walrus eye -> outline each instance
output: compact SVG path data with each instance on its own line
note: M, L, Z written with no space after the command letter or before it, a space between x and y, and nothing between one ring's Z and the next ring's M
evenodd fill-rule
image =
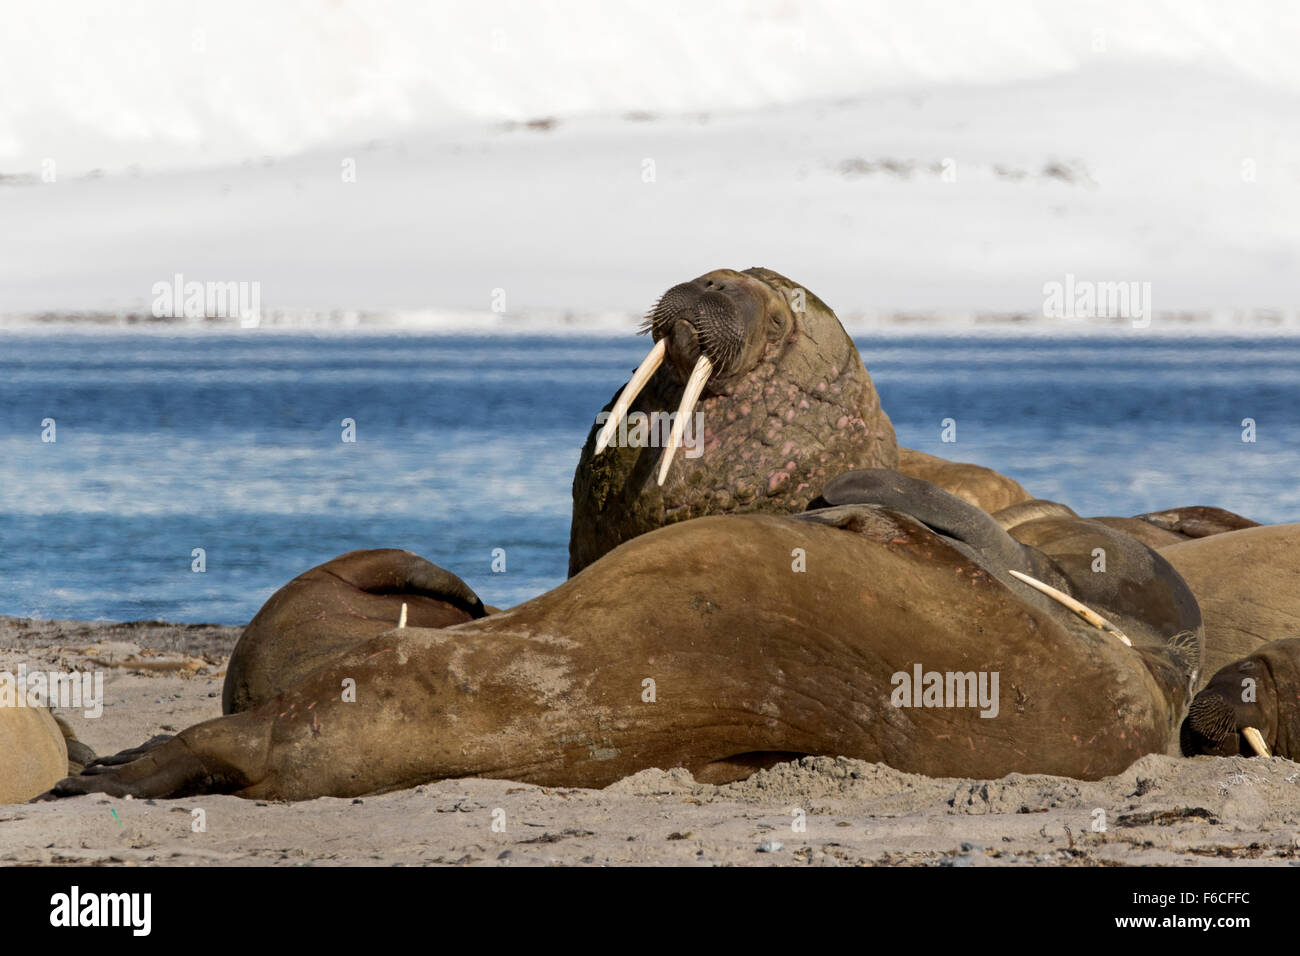
M768 330L768 340L771 342L776 342L785 337L789 331L789 326L788 317L779 310L774 310L769 313Z

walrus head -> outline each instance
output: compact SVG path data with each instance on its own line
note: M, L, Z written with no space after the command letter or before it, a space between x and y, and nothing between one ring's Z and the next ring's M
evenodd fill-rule
M573 479L574 512L570 543L570 574L574 574L622 542L665 524L709 514L802 511L827 479L852 468L891 467L897 463L896 437L855 346L832 311L813 294L769 269L755 268L743 271L720 269L668 289L649 313L642 330L654 339L650 352L624 388L595 420Z
M1184 756L1206 755L1281 756L1293 759L1300 757L1300 639L1286 639L1263 645L1252 654L1229 664L1218 671L1192 701L1181 729L1180 742Z

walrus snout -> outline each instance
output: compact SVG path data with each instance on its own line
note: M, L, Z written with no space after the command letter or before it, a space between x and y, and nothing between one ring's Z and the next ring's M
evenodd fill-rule
M1193 699L1180 731L1180 747L1184 755L1255 756L1289 755L1279 740L1279 688L1269 660L1270 651L1286 641L1264 646L1265 652L1237 661L1221 669Z
M688 380L702 356L707 357L713 367L713 376L723 376L745 370L733 367L747 342L747 329L755 325L755 315L761 306L743 284L705 276L673 287L662 296L647 320L647 329L657 341L664 339L668 357L676 368L682 381Z
M641 331L651 333L656 343L622 391L596 441L595 454L600 454L606 448L620 421L667 356L685 384L682 396L660 464L656 482L662 487L695 406L711 380L745 374L757 362L766 341L763 319L766 309L758 287L762 281L730 270L719 270L670 288L652 309Z

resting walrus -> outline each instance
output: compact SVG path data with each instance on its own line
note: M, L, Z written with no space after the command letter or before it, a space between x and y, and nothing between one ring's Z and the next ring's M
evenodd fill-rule
M223 714L233 714L259 705L348 648L391 629L398 622L405 605L411 626L444 627L484 616L486 611L478 596L458 577L411 552L393 548L345 553L296 577L274 594L245 629L233 651L223 687Z
M849 472L830 481L813 506L852 504L880 505L911 515L958 544L974 548L986 564L1026 574L1055 595L1056 600L1073 600L1097 615L1134 646L1165 649L1177 656L1190 693L1202 668L1202 622L1200 610L1187 583L1160 554L1129 535L1075 514L1050 513L1013 526L1008 534L996 518L932 484L883 469Z
M1245 528L1178 543L1162 548L1160 554L1174 566L1195 593L1205 621L1206 643L1205 675L1209 676L1234 661L1254 653L1264 643L1300 635L1300 523Z
M508 610L446 629L397 628L344 652L260 707L191 727L166 743L59 783L54 796L92 792L155 797L226 791L247 797L294 799L382 792L446 777L483 776L558 786L601 787L646 767L685 766L702 781L723 782L800 754L841 754L930 775L996 777L1017 771L1094 779L1119 772L1145 753L1169 751L1186 704L1190 665L1174 634L1134 648L1084 622L1013 575L1019 545L955 527L967 540L938 533L905 513L872 506L844 504L793 516L754 515L709 517L671 525L632 539L549 593ZM935 488L938 525L976 510ZM932 673L940 683L939 707L930 700ZM973 707L977 686L989 694Z
M1300 761L1300 639L1292 638L1265 643L1248 656L1228 664L1219 670L1193 700L1181 729L1180 742L1185 756L1209 755L1279 756Z
M84 766L95 759L94 751L77 739L70 725L46 706L32 705L0 706L0 805L25 801L47 790L56 782L66 776L80 773Z

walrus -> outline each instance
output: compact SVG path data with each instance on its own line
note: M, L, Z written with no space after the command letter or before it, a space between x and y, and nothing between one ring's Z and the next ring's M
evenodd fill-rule
M1258 523L1223 509L1203 506L1196 506L1142 514L1130 517L1116 516L1095 516L1089 519L1133 536L1149 547L1159 549L1182 542L1250 527L1259 527ZM1040 499L1021 500L992 513L1006 531L1040 517L1059 516L1078 517L1077 513L1064 504Z
M935 776L999 777L1011 772L1062 774L1091 780L1119 772L1145 753L1170 751L1188 700L1189 665L1182 646L1127 646L1024 583L1003 566L1010 540L995 539L990 553L976 529L960 541L888 507L849 504L788 516L757 514L704 517L659 528L623 543L550 592L508 610L446 628L399 627L342 652L262 705L188 728L172 739L58 783L50 798L92 792L153 798L219 791L250 798L291 800L378 793L445 778L480 776L555 786L601 787L647 767L686 767L701 782L725 782L803 754L841 754ZM936 488L933 497L962 518L983 513ZM916 677L916 707L898 695ZM927 706L937 676L942 706ZM976 685L990 692L974 709Z
M48 708L43 706L0 706L0 804L23 802L49 789L59 780L72 773L64 732Z
M222 697L223 714L233 714L260 705L344 650L393 628L406 608L407 620L412 626L443 627L485 616L483 601L458 577L408 550L380 549L348 552L297 576L273 595L244 630L229 659Z
M1270 642L1259 647L1250 655L1230 663L1219 670L1193 700L1180 731L1180 747L1185 756L1208 755L1279 756L1300 761L1300 639L1289 638Z
M752 268L742 272L722 268L668 289L650 312L643 329L654 341L646 359L598 417L586 440L574 475L569 574L574 574L624 541L669 523L712 514L799 513L830 476L855 468L897 465L897 438L855 345L833 312L816 295L770 269ZM689 437L692 447L677 451Z
M887 467L934 483L985 510L994 511L1031 497L1019 483L990 469L900 447L858 351L832 310L814 294L770 269L754 268L740 272L723 268L670 288L652 309L642 330L655 341L645 360L597 417L584 445L574 478L569 574L573 574L624 540L669 523L710 514L802 512L821 485L836 474L859 468ZM686 436L692 436L692 450L677 454Z
M1249 527L1178 543L1162 548L1160 552L1188 583L1200 606L1205 624L1205 673L1210 676L1232 663L1255 652L1261 645L1300 634L1300 523Z
M930 482L986 512L995 513L1034 499L1018 482L989 468L972 463L950 461L924 452L899 446L895 470L904 475Z
M851 504L877 505L907 513L955 542L975 549L990 563L1030 577L1055 600L1092 611L1090 619L1138 647L1162 648L1177 657L1190 692L1203 667L1201 612L1190 587L1159 553L1127 534L1075 514L1065 507L1020 506L1031 519L1014 523L1008 532L996 517L928 482L883 469L848 472L830 481L810 507Z
M26 706L0 706L0 804L23 802L47 790L58 780L66 776L75 776L97 758L94 751L78 738L67 721L42 703Z

